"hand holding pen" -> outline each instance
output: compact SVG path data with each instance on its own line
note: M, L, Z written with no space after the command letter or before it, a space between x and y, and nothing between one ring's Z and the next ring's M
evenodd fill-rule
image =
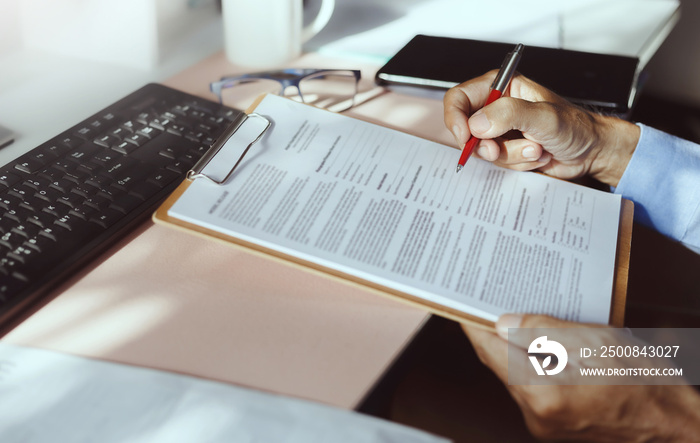
M502 96L509 84L516 70L522 54L524 46L519 43L512 52L508 53L493 83L488 97L485 106L493 102ZM472 136L466 143L460 156L456 172L460 172L463 168L480 140Z
M514 76L510 84L508 97L480 110L476 108L485 102L493 84L494 71L469 80L448 90L444 99L444 117L446 126L454 136L459 146L463 146L470 136L484 139L478 146L480 158L501 167L523 171L535 170L554 177L570 180L589 175L602 183L616 187L630 160L640 137L640 127L625 120L589 111L574 104L523 75Z

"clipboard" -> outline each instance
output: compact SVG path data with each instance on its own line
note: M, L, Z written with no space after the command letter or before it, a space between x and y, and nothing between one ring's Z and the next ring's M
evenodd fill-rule
M284 253L255 243L170 216L168 212L195 180L208 180L219 185L225 182L235 172L237 167L249 151L265 134L272 124L267 118L255 112L257 106L265 97L258 98L252 106L222 134L205 155L193 167L185 179L157 210L153 215L154 222L230 246L236 247L247 252L281 262L299 269L349 284L379 295L394 299L451 320L494 331L495 326L494 322L435 302L363 279L359 277ZM623 327L630 253L633 212L633 202L623 199L621 209L617 243L617 248L609 324L618 327ZM237 141L239 155L230 165L212 174L207 171L207 167L231 138L240 136L241 129L247 123L256 120L263 126Z

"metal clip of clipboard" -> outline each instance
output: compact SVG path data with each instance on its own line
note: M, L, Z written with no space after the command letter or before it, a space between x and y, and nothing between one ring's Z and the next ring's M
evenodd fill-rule
M187 174L187 179L192 180L199 178L204 178L218 185L224 184L230 177L241 162L252 146L258 142L271 125L270 120L260 114L254 113L247 114L242 113L240 117L233 121L226 129L220 137L213 143L211 147L192 168ZM227 172L221 161L216 163L220 166L225 169L214 176L211 176L218 171L208 171L207 168L211 169L212 161L218 155L224 153L229 155L234 154L235 162ZM242 132L238 132L243 128L245 124L254 119L262 119L265 123L261 130L249 129L245 128ZM245 143L248 142L244 149L240 150L239 142ZM243 137L241 141L234 139L239 136ZM227 149L233 151L232 153L225 152ZM242 134L247 131L251 134ZM224 177L219 178L220 174Z

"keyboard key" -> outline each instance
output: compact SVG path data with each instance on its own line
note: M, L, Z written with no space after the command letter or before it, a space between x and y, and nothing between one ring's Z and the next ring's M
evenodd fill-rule
M142 135L140 131L136 133L125 139L126 142L130 143L139 147L143 146L143 145L150 140L147 136Z
M51 181L58 180L56 179L61 179L64 175L64 171L57 169L52 166L42 171L37 174L39 177L47 179Z
M102 167L106 167L117 161L117 160L123 156L111 150L107 150L109 151L104 151L97 154L89 161Z
M43 148L41 148L41 152L47 153L56 158L60 157L70 150L70 147L62 144L51 144Z
M106 122L100 119L96 119L92 121L87 125L96 132L99 132L105 128Z
M49 151L40 151L42 152L32 153L30 157L30 158L38 162L43 165L45 165L49 163L53 160L57 158L57 156L51 152Z
M141 112L136 116L135 120L140 123L144 125L148 125L151 120L155 118L156 118L156 114L152 112L148 111L143 111L145 112Z
M113 146L112 149L117 152L124 155L127 155L134 151L139 147L137 144L130 142L126 140L121 142L117 145Z
M155 185L159 188L163 188L174 181L178 179L180 175L172 171L164 169L161 169L152 174L147 178L147 182L151 183Z
M62 216L53 223L58 226L66 229L73 232L76 232L80 230L80 228L84 227L84 221L82 218L69 213L69 214Z
M50 183L49 188L54 189L62 193L68 193L75 184L73 181L68 180L64 178L61 178Z
M146 200L157 194L161 188L151 183L147 182L139 182L132 186L128 194L134 196L142 200Z
M28 219L32 216L28 216L26 221L24 221L20 224L14 227L11 232L14 232L27 238L27 239L35 237L41 229L40 227L35 224L29 222Z
M98 225L105 229L108 228L119 221L124 217L123 213L112 209L108 209L106 210L94 215L90 218L90 222L94 224Z
M38 235L37 236L27 241L23 244L25 247L34 249L39 252L45 251L55 246L55 241L48 238L47 236Z
M60 193L61 192L50 188L46 188L36 191L34 195L35 197L43 200L48 203L54 202Z
M83 143L81 139L77 137L73 136L70 136L66 137L61 137L60 142L65 146L72 150L78 147Z
M99 174L114 179L119 175L123 174L132 167L137 164L137 160L132 159L128 158L122 158L112 164L106 169Z
M35 191L39 191L44 189L51 183L47 180L42 178L37 177L33 177L23 182L23 185L29 187Z
M159 151L159 155L171 159L176 159L180 157L185 151L185 147L181 146L176 146L170 145Z
M71 192L80 196L84 198L89 198L92 194L92 190L89 186L83 185L79 185L73 187L70 192Z
M25 264L29 262L41 252L36 249L28 247L22 244L9 253L7 257L14 259L23 264Z
M88 198L84 201L84 204L93 208L99 211L106 209L111 203L111 201L105 198L100 197L96 196Z
M196 158L200 158L203 155L209 150L211 146L210 145L200 144L196 144L194 147L190 148L189 153L193 154ZM213 139L212 142L213 144Z
M147 138L148 139L152 139L159 135L161 131L152 127L148 126L141 129L137 131L137 134Z
M59 228L55 226L49 226L40 231L37 238L42 237L51 241L56 242L58 238L62 236Z
M88 126L82 126L74 132L75 136L84 140L88 140L95 136L96 134L96 130Z
M97 145L89 143L86 143L78 148L72 151L68 154L67 158L76 162L79 164L85 161L90 158L93 158L97 153L102 151L101 147Z
M25 237L18 233L13 231L5 233L0 237L0 244L11 250L13 250L20 245L26 241L26 237Z
M74 169L65 172L63 178L66 180L71 181L76 184L79 184L83 182L92 175L88 172L76 166Z
M85 201L84 197L74 194L69 193L63 196L62 196L57 199L57 203L62 204L68 206L72 209L80 205Z
M103 169L103 166L100 165L92 162L85 162L87 163L82 163L78 165L77 171L87 174L91 175L90 176L94 175Z
M17 223L17 221L9 218L4 217L4 215L0 215L0 235L4 234L11 231L11 230Z
M22 209L21 205L14 208L10 209L4 212L3 218L14 221L16 224L20 224L30 216L33 212L23 208Z
M116 118L116 116L111 112L105 112L100 118L104 121L108 123L113 122Z
M88 186L91 186L99 190L109 187L109 185L113 183L113 178L106 175L101 175L97 174L99 175L88 178L84 183Z
M22 172L30 174L35 172L39 170L46 164L34 158L23 158L15 165L15 169Z
M122 127L119 127L112 130L109 135L115 139L122 140L126 137L132 133L128 130Z
M184 155L186 156L181 157L178 161L167 166L167 169L173 171L177 173L185 173L193 167L196 162L192 156Z
M131 133L135 132L136 129L142 127L138 123L131 120L127 120L120 125L125 131L127 131Z
M103 188L98 191L96 195L101 198L107 199L111 201L113 201L121 195L121 192L114 188Z
M162 118L158 118L156 117L149 121L148 125L154 128L158 129L162 131L166 130L167 126L171 124L171 120Z
M41 228L45 228L52 225L56 218L55 216L46 212L42 211L31 215L27 218L28 223L32 223ZM38 230L37 233L38 236Z
M6 187L9 187L22 180L22 178L20 175L5 171L5 172L0 173L0 185L2 185Z
M49 204L44 207L41 212L44 213L51 215L57 218L66 213L67 213L69 209L68 208L67 210L65 205L58 205L54 203L55 204Z
M88 220L91 216L97 212L95 208L89 206L84 204L77 206L69 211L67 215L73 216L79 218L83 220Z
M19 185L21 186L16 186L11 188L7 190L7 194L19 198L23 200L29 195L33 195L34 191L33 189L23 185Z
M119 197L114 201L110 204L109 208L122 213L123 214L127 214L131 212L138 207L143 203L143 199L130 195L126 194Z
M0 196L0 209L8 210L15 209L22 203L22 199L11 195L5 194Z
M167 127L167 132L176 135L181 136L189 132L190 132L190 130L187 126L179 124L172 124Z
M94 143L105 148L110 148L116 145L121 142L121 139L111 134L107 134L94 139Z
M206 133L199 131L190 131L185 134L185 137L189 140L199 143L200 142L206 137Z
M68 171L72 170L78 166L73 162L66 159L62 159L55 161L50 167L54 169L60 171L64 173Z
M30 210L34 212L39 211L44 207L46 201L38 198L31 194L26 197L20 204L20 208L24 208Z

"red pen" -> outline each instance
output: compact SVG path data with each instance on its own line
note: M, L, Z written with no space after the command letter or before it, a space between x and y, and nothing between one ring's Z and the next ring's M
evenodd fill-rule
M488 105L501 97L511 80L514 74L521 57L524 48L522 44L518 44L512 52L508 53L493 83L488 97L485 106ZM472 136L466 143L462 151L457 167L456 172L460 172L463 168L475 147L479 143L480 139Z

